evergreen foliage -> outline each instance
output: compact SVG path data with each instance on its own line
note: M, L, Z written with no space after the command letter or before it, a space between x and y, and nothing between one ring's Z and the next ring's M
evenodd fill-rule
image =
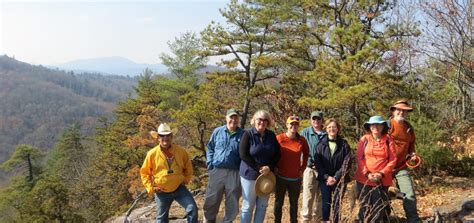
M203 182L197 176L205 172L204 163L206 144L213 129L224 124L224 112L231 107L242 110L241 127L248 126L249 116L255 109L268 109L276 120L275 132L284 132L286 116L294 114L307 118L312 110L323 110L326 118L336 117L343 126L342 133L352 144L360 137L363 123L372 115L381 115L389 119L389 105L401 98L408 98L415 109L410 113L409 120L416 130L417 151L425 160L419 172L430 175L446 171L465 176L472 176L473 159L459 148L452 145L453 137L472 134L472 118L468 114L471 110L472 79L467 78L472 73L469 48L462 48L466 53L462 60L445 61L437 57L423 57L413 43L424 37L417 24L404 19L399 1L388 1L256 0L241 1L231 0L227 7L220 11L226 24L212 23L198 35L187 32L168 44L173 54L162 54L160 58L173 76L158 75L146 69L135 81L125 78L110 78L92 74L77 75L24 64L4 57L0 59L0 148L27 142L32 145L18 145L8 160L0 165L1 169L16 173L9 185L0 190L0 222L83 222L100 222L127 209L138 191L142 191L139 170L147 151L156 146L157 141L151 138L149 132L165 121L178 131L173 141L189 149L197 175L189 188L202 188ZM223 67L206 73L201 72L209 57L220 57ZM137 83L128 97L120 93L132 88L130 83ZM94 135L89 139L83 135L96 126ZM450 57L456 51L449 51L443 56ZM453 65L462 63L462 69ZM44 158L45 151L52 151ZM38 91L45 87L50 91ZM69 125L61 135L57 134Z
M204 68L209 58L199 56L200 51L203 51L202 47L201 42L195 33L189 32L185 32L181 37L175 38L174 42L168 42L168 45L174 56L169 55L165 54L161 54L160 57L163 65L167 66L170 72L176 76L179 80L196 77L197 74L196 71L202 68Z

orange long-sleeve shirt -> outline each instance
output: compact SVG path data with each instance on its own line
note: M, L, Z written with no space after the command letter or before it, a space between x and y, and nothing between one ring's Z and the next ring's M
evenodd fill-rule
M395 152L397 157L397 163L394 169L399 169L405 165L406 159L407 154L411 154L411 153L415 152L415 134L413 129L409 123L405 121L398 122L391 118L390 123L391 128L390 129L389 134L394 143Z
M379 140L381 141L377 141L369 134L365 134L360 140L358 144L357 155L357 160L358 168L355 175L355 180L363 184L366 184L372 186L377 186L374 182L369 181L366 174L371 173L382 173L382 178L381 182L383 186L390 186L392 183L392 172L396 164L397 160L395 155L394 146L393 140L389 140L389 136L385 135Z
M280 145L280 151L281 157L277 165L278 171L277 175L284 177L291 178L299 178L302 176L300 175L306 167L309 154L309 147L307 142L305 138L301 136L295 139L291 139L284 133L282 133L277 136L277 140Z

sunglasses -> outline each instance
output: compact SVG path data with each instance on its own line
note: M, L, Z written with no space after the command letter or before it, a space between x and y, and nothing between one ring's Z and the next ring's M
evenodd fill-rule
M290 119L288 120L293 121L298 121L299 122L301 120L300 117L296 116L292 116L288 118Z
M169 135L159 135L160 138L171 137L171 134L167 134Z
M319 121L323 119L321 118L316 116L311 118L313 119L311 120L318 120Z

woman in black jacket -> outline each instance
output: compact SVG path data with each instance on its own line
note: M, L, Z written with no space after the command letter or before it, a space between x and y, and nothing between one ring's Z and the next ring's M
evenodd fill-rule
M343 139L339 134L341 128L336 119L332 118L326 121L325 124L327 135L323 138L321 140L316 147L316 156L315 165L318 173L318 177L322 198L322 218L323 222L329 222L329 218L332 204L332 213L333 222L339 222L339 203L342 198L342 194L345 189L345 180L350 178L346 175L350 165L352 154L351 150L346 140ZM338 184L342 178L343 179L342 184Z

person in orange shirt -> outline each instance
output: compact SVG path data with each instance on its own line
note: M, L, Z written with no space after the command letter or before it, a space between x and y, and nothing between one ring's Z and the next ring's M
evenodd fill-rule
M282 207L284 203L284 199L287 189L290 205L290 222L294 223L298 222L297 213L299 196L301 188L301 180L303 172L306 167L309 154L309 150L307 141L303 136L299 135L298 130L300 122L300 117L293 115L287 118L286 125L287 131L278 135L277 140L280 145L280 151L281 157L277 165L276 174L276 186L274 210L275 222L281 222L282 214Z
M359 141L357 152L357 170L354 177L356 182L360 207L359 214L359 220L362 222L376 222L387 221L390 214L390 203L388 193L388 188L392 183L392 173L397 161L394 149L394 143L387 134L388 130L387 122L380 116L373 116L363 125L366 133Z
M391 113L389 134L394 142L394 146L397 158L397 163L394 170L393 175L397 182L397 186L400 190L400 192L405 194L403 201L403 206L408 223L421 222L417 212L416 198L412 180L410 176L410 171L407 169L406 164L407 159L416 160L415 153L415 133L413 128L410 123L406 120L409 112L413 110L406 100L399 100L390 107Z
M151 131L152 138L159 138L159 145L152 149L148 152L140 170L141 180L146 189L149 194L154 194L157 205L157 222L168 222L169 208L175 199L187 212L187 222L198 223L198 209L195 201L192 195L186 187L185 184L189 183L193 174L193 168L187 152L178 145L172 144L173 134L169 125L164 123L159 126L158 131Z

